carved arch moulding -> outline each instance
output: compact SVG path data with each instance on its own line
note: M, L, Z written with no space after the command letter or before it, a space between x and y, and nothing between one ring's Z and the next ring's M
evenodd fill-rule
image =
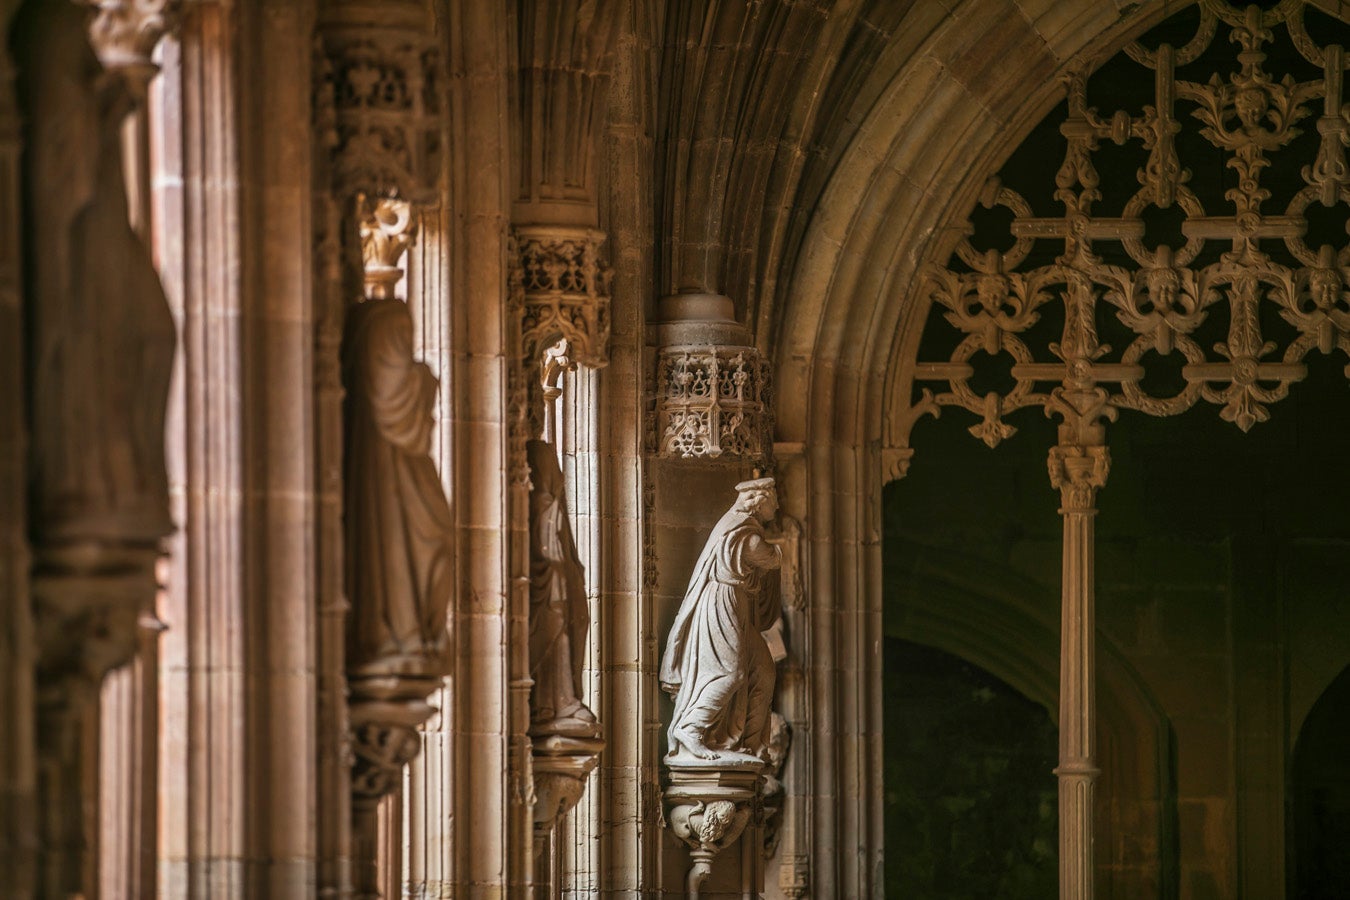
M1269 418L1270 408L1307 376L1310 356L1350 352L1350 106L1343 95L1350 27L1303 0L1285 0L1267 9L1204 0L1155 26L1113 58L1072 67L1064 79L1064 100L987 183L953 252L922 267L913 290L925 323L916 354L901 354L890 368L882 456L884 480L903 477L913 456L910 433L917 420L953 406L974 415L970 434L993 448L1016 432L1009 415L1033 407L1061 419L1077 445L1101 442L1101 426L1125 410L1152 416L1176 416L1204 403L1244 432Z

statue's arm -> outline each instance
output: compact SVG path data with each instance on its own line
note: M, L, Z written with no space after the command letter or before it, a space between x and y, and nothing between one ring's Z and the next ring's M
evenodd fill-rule
M782 563L782 555L779 547L762 536L757 534L753 534L748 538L745 548L745 558L752 568L763 570L775 570L780 568Z

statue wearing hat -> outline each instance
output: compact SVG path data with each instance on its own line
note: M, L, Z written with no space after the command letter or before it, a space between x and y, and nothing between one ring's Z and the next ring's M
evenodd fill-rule
M778 511L773 478L759 478L737 484L738 500L714 527L696 564L667 642L660 673L662 688L675 696L675 711L669 731L669 759L678 760L758 761L769 741L775 663L762 633L779 617L779 594L776 574L781 564L781 551L763 528Z

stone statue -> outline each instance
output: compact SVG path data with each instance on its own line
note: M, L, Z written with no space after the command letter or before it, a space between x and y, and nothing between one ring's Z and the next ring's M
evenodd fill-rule
M589 623L583 569L578 559L565 504L565 487L554 444L540 440L527 441L527 457L530 468L530 664L532 681L531 734L593 735L599 732L596 718L578 697L577 685L581 682L581 653Z
M714 528L696 564L682 604L670 632L660 674L663 689L675 696L675 711L669 731L669 760L760 761L771 732L770 710L776 667L761 631L772 625L780 613L775 571L781 566L781 549L766 537L764 526L778 510L773 478L761 478L737 484L738 500Z
M124 79L104 70L87 42L88 8L74 3L26 3L13 23L11 42L19 72L18 93L26 122L23 183L25 208L30 356L33 373L31 398L34 529L39 546L88 542L154 546L172 530L168 503L164 422L176 335L174 323L147 247L129 224L121 148L123 120L134 100Z
M345 477L346 585L352 610L348 620L348 671L397 672L436 669L447 649L447 612L453 588L453 519L435 466L429 455L437 381L428 367L413 358L413 324L406 303L391 296L372 296L349 309L343 346L346 442Z

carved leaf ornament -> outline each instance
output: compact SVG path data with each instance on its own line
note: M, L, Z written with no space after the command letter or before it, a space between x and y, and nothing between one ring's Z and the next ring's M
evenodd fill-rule
M1016 432L1006 416L1019 409L1037 406L1070 422L1099 422L1127 409L1158 417L1180 414L1204 401L1244 431L1269 418L1269 407L1306 376L1309 353L1350 352L1350 242L1342 225L1350 215L1349 106L1343 104L1344 50L1329 38L1350 39L1350 30L1299 0L1285 0L1268 9L1231 7L1221 0L1203 0L1132 44L1090 78L1085 68L1066 78L1066 103L1036 133L986 185L965 236L946 265L929 265L922 275L921 298L931 304L918 361L900 385L908 403L891 425L891 453L907 453L909 429L917 418L955 405L980 417L969 433L993 447ZM1152 101L1104 113L1088 103L1090 89L1124 105L1128 84L1145 92L1152 81ZM1051 185L1024 153L1037 138L1041 157L1052 140L1064 149ZM987 374L999 359L1002 379Z

